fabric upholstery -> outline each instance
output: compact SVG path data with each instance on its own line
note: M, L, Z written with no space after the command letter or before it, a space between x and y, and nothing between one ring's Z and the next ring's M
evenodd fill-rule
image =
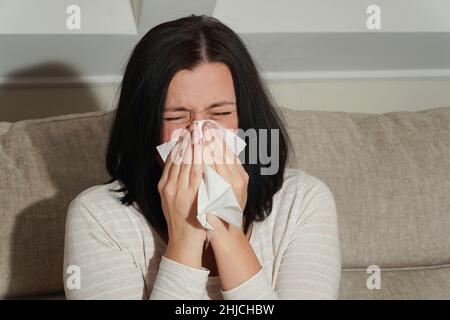
M414 112L398 112L383 114L371 114L286 110L285 114L296 153L297 165L320 178L330 186L336 199L339 222L343 268L364 268L373 264L383 267L402 267L450 264L450 238L448 234L450 227L450 107Z
M380 289L373 289L369 290L366 284L367 279L370 275L364 270L343 270L341 278L341 286L339 299L345 300L378 299L388 300L389 299L409 299L413 300L432 299L450 299L450 266L444 267L409 269L389 270L381 270L380 285Z
M104 182L108 177L104 168L104 156L110 115L91 113L36 120L29 120L12 123L0 123L0 267L0 297L19 297L23 295L36 295L63 291L62 268L65 217L69 202L86 187Z
M333 192L337 203L343 269L343 279L341 285L341 298L411 298L450 297L449 269L442 266L450 265L450 156L450 106L417 112L396 112L379 115L355 113L283 110L296 154L291 164L323 180ZM101 111L9 123L0 121L0 298L12 298L49 296L63 292L62 273L64 226L68 203L83 189L108 181L105 165L105 153L113 112ZM382 290L367 290L365 268L373 264L380 266L382 270Z

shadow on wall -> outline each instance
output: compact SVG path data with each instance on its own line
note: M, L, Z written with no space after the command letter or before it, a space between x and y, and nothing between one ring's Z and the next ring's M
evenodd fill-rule
M81 78L79 73L70 66L62 63L49 62L26 68L17 70L5 76L6 80L4 84L0 84L0 121L8 121L12 122L21 120L47 117L75 113L82 113L100 110L100 105L91 89L87 84L76 80ZM70 79L72 83L70 85L57 82L62 78Z
M68 205L78 193L91 186L104 183L109 177L106 172L104 160L109 130L109 117L89 117L74 121L54 121L27 125L18 137L10 137L9 147L3 151L16 162L5 174L5 183L20 185L15 194L10 195L13 199L5 209L12 218L13 229L9 237L9 276L7 292L7 298L19 298L56 293L62 294L62 273L65 221ZM83 85L77 88L83 102L76 109L63 107L68 103L48 94L47 101L53 103L54 108L46 108L46 116L68 113L93 111L96 101L89 88ZM0 97L3 121L9 110L12 114L9 120L16 120L19 115L24 118L43 117L42 105L33 107L33 101L28 101L26 110L15 110L16 106L9 99L9 105L5 106L3 97L4 91L2 87ZM16 73L16 77L40 75L45 71L54 70L75 76L75 72L68 67L53 64L38 67ZM35 93L27 98L33 99L40 94Z

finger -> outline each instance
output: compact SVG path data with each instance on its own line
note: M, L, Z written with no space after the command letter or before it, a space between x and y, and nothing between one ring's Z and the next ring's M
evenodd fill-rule
M244 181L248 181L248 176L241 162L238 157L234 152L232 148L227 144L227 140L224 139L223 132L218 130L212 130L212 135L217 138L214 140L219 142L216 145L217 155L216 159L218 159L216 165L216 169L218 173L224 177L229 177L228 180L234 180L238 179ZM230 134L230 132L226 131L225 134Z
M214 161L215 155L214 137L211 133L211 131L208 127L208 123L207 123L202 127L204 139L203 142L203 162L206 164L211 166L216 170Z
M178 140L177 141L175 145L172 149L168 156L168 160L169 159L173 162L177 157L177 149L178 151L182 143L183 137L186 131L186 129L177 129L176 131L178 134L176 138L174 138Z
M197 125L192 124L190 128L192 129L191 132L192 142L193 144L198 143L200 143L200 140L202 136L202 128L201 128Z
M231 134L226 132L224 133L219 129L213 128L211 131L213 137L216 144L217 155L216 158L217 163L221 165L234 165L237 163L234 159L234 154L233 150L229 147L223 134Z
M182 161L186 147L186 143L187 129L183 134L181 143L177 151L177 152L174 153L173 158L173 162L170 169L168 176L168 183L171 182L176 184L178 180L178 177L180 169L180 165Z
M163 171L161 177L161 181L167 181L170 170L171 167L173 162L174 156L178 151L179 148L181 144L182 139L182 135L180 135L177 142L172 149L169 154L166 160Z
M236 166L241 174L243 175L241 176L245 176L248 175L247 172L244 167L238 155L234 154L236 165Z
M230 166L227 162L226 158L224 154L223 146L221 142L216 142L216 149L215 166L216 170L221 176L229 178L230 177L234 174L233 170L231 170Z
M195 168L193 168L194 165L198 165L195 171L198 171L198 166L202 165L203 161L203 158L202 153L198 154L199 150L201 153L203 148L202 149L203 144L201 140L204 140L203 135L202 128L197 125L192 124L192 132L191 130L192 144L193 160L191 168L191 174Z
M198 190L202 177L203 173L203 162L202 164L203 153L202 148L203 150L203 142L199 141L194 143L193 148L193 165L191 166L190 179L190 187L194 190Z
M186 137L185 150L178 178L178 182L180 186L180 187L187 188L189 187L190 170L192 165L192 152L191 133L189 132Z
M231 146L226 143L225 142L226 153L225 151L226 159L227 163L232 164L236 167L238 172L244 177L246 177L247 173L240 159L238 154L234 153L237 149L238 141L239 137L237 135L237 129L234 130L230 129L226 129L225 136L230 139L227 139L224 141L232 144Z

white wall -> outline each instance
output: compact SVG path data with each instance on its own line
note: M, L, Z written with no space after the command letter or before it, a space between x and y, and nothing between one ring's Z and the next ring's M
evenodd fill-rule
M121 0L46 0L32 1L26 0L0 0L0 34L7 34L62 35L81 34L85 35L90 34L110 34L114 35L125 34L136 34L135 11L136 5L133 7L133 2ZM81 29L68 29L66 22L69 16L75 12L70 6L77 5L77 10L80 9L80 25ZM111 23L111 21L120 21L120 23Z
M278 77L303 80L341 78L392 78L401 77L450 79L450 4L449 0L340 0L283 0L271 1L249 0L198 0L194 1L178 0L46 0L34 1L31 5L29 0L0 0L0 85L33 81L37 83L47 81L49 72L43 66L57 65L52 75L64 78L64 82L111 82L118 75L121 66L138 41L149 29L162 22L195 13L216 16L235 29L247 43L252 54L264 72L274 74ZM79 5L81 10L82 30L66 30L66 6L71 3ZM381 30L370 30L366 29L367 7L374 2L380 6Z
M382 113L398 111L415 111L444 106L450 106L450 80L315 80L311 81L274 81L269 83L273 94L279 104L294 109L303 110L307 109L312 110L339 111L369 113Z
M321 33L325 32L329 33L340 32L348 33L361 32L369 32L366 26L367 8L372 5L376 5L380 8L381 18L381 32L450 32L450 20L448 16L450 9L450 2L446 0L346 0L280 0L272 1L250 0L218 0L213 14L239 33Z
M379 113L406 110L412 111L450 105L450 2L446 0L340 0L286 0L272 1L250 0L113 0L43 0L36 4L26 0L0 0L0 121L12 121L72 113L110 109L114 107L114 96L128 57L137 41L151 28L160 23L193 13L212 15L219 18L239 33L246 43L259 68L268 80L271 89L279 104L294 109L300 109ZM82 10L83 29L73 34L65 29L66 7L70 3L78 4ZM381 6L382 30L366 30L367 8L371 3Z

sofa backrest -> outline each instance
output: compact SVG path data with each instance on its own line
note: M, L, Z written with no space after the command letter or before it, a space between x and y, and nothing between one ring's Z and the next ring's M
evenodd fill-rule
M404 267L438 265L450 263L450 141L450 107L417 112L397 112L380 115L355 113L283 110L295 151L293 164L324 181L334 193L338 211L343 268L365 268L373 263L381 267ZM62 271L65 218L68 204L79 193L88 187L106 182L109 178L105 168L105 153L113 112L101 111L9 123L0 121L0 297L7 298L63 292Z
M415 112L394 112L382 114L372 114L314 111L285 111L296 155L297 164L307 172L320 178L330 187L336 199L341 247L343 268L366 268L372 264L385 268L400 268L450 264L450 178L450 106Z

